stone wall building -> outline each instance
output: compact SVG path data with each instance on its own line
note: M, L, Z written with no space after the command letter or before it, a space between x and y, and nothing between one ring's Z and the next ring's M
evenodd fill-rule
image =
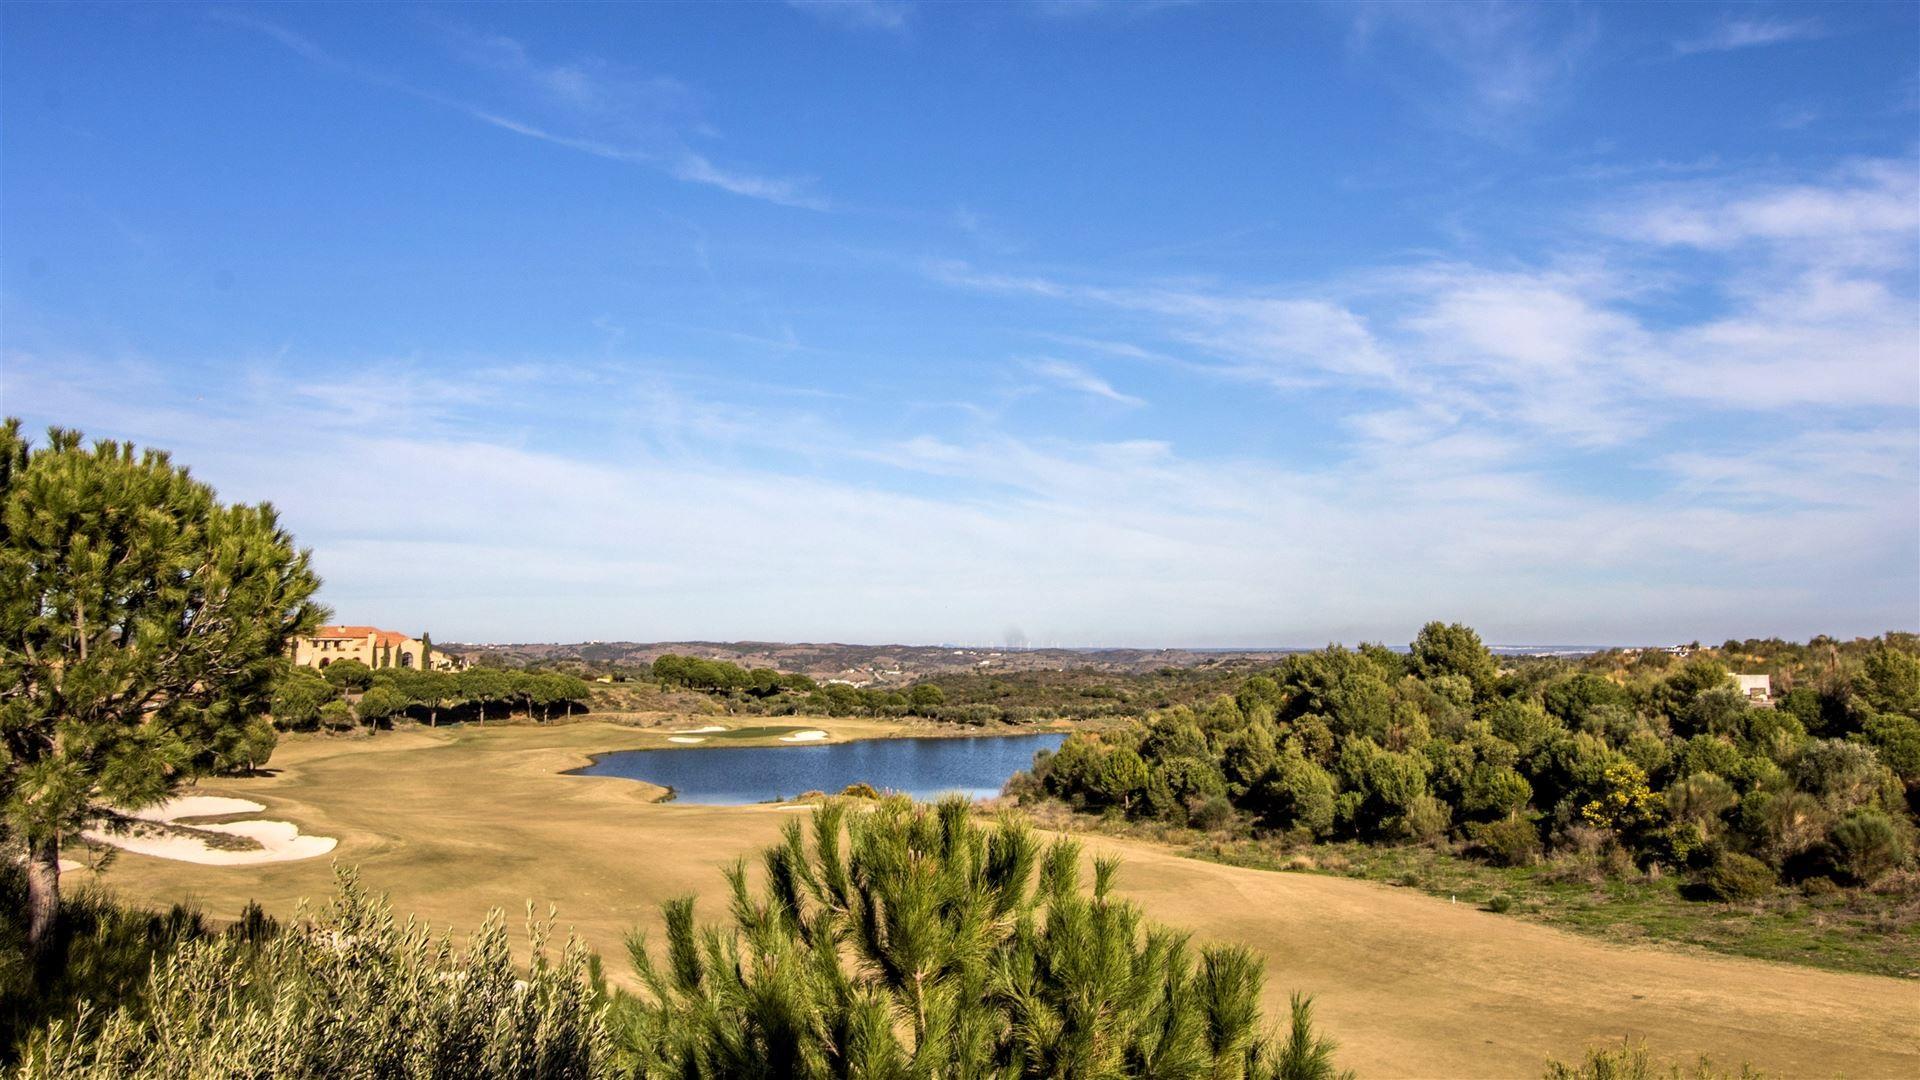
M1753 704L1767 707L1772 704L1770 675L1764 674L1746 674L1734 673L1731 677L1738 691Z
M464 657L433 648L421 639L409 637L403 633L370 626L339 625L321 627L312 635L299 638L295 642L293 660L297 665L323 669L338 660L354 659L373 669L388 668L420 670L424 668L440 671L457 671L466 669L467 663Z

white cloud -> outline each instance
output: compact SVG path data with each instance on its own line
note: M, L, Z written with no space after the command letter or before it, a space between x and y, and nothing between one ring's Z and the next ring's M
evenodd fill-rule
M1755 244L1780 246L1782 254L1801 256L1812 253L1885 264L1909 260L1914 252L1910 240L1920 222L1920 186L1913 161L1860 163L1823 182L1742 186L1716 182L1661 186L1609 213L1604 222L1623 236L1656 244L1722 250Z
M1117 391L1108 381L1081 365L1057 359L1049 358L1029 361L1027 366L1034 373L1062 387L1119 404L1135 407L1146 404L1143 399Z
M261 366L238 399L217 406L193 400L195 380L161 365L9 354L8 408L170 448L230 498L272 498L317 559L342 618L428 627L441 639L733 638L994 641L1012 624L1041 639L1086 643L1315 643L1329 637L1404 640L1428 617L1466 618L1498 640L1659 640L1771 633L1855 632L1912 624L1916 552L1911 447L1892 435L1831 434L1769 444L1763 453L1670 454L1660 464L1680 481L1672 493L1578 491L1529 458L1529 447L1419 409L1360 420L1369 448L1325 467L1291 467L1231 457L1192 458L1162 439L1085 442L993 432L967 437L927 434L890 444L830 422L662 395L627 370L582 371L580 391L610 435L536 423L510 436L499 422L505 403L525 403L510 366L449 389L426 379L385 381L382 411L341 409L360 381L349 367L320 396L286 364ZM548 400L554 415L576 415L570 400Z
M1348 390L1392 397L1463 426L1508 426L1546 444L1608 445L1645 437L1708 409L1749 413L1815 408L1912 409L1920 396L1920 316L1915 261L1920 218L1914 162L1862 162L1823 179L1771 184L1702 181L1645 188L1593 217L1601 233L1572 232L1562 258L1523 268L1437 263L1377 270L1319 290L1322 295L1270 296L1239 290L1143 285L1091 285L945 265L933 273L952 284L1104 311L1091 350L1122 355L1181 357L1192 370L1265 382L1283 391ZM1054 339L1068 344L1091 337L1064 325ZM1688 294L1691 316L1678 316L1669 298ZM1133 335L1134 342L1113 343L1116 330Z
M1560 7L1496 2L1490 3L1358 3L1335 8L1351 21L1354 53L1370 59L1375 39L1390 38L1397 49L1431 57L1450 75L1449 85L1402 71L1403 63L1382 58L1374 62L1377 76L1401 87L1402 93L1440 125L1495 139L1508 137L1557 100L1577 71L1598 34L1591 17Z
M718 166L686 144L687 135L711 133L693 106L694 94L677 80L660 76L642 78L621 74L597 59L560 64L541 64L518 40L450 26L441 28L455 55L501 79L503 95L514 105L552 118L536 122L509 113L508 107L488 106L435 90L418 87L390 75L337 58L309 38L283 26L240 13L216 9L209 18L264 35L324 68L461 113L497 129L606 159L656 168L676 179L790 207L818 210L830 209L829 200L806 190L811 184L799 179L760 176Z
M1696 450L1667 454L1661 463L1681 480L1682 490L1704 496L1718 496L1759 506L1863 506L1891 491L1914 491L1920 480L1920 429L1907 426L1864 430L1811 430L1756 447L1745 453ZM1909 500L1910 517L1920 515L1920 500Z
M1674 52L1684 55L1712 52L1725 52L1819 38L1826 35L1824 27L1815 19L1790 20L1762 17L1725 17L1698 37L1675 43Z

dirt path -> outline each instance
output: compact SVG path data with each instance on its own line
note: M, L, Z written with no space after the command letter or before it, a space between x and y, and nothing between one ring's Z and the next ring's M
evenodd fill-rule
M1751 1062L1774 1076L1920 1077L1920 983L1651 948L1617 946L1389 887L1346 879L1235 868L1188 859L1141 842L1088 837L1089 848L1125 853L1120 887L1159 918L1210 940L1246 943L1267 958L1269 1017L1282 1016L1290 989L1311 992L1327 1029L1341 1041L1340 1062L1366 1076L1538 1076L1547 1056L1574 1057L1589 1043L1642 1036L1662 1055ZM397 910L469 929L493 906L518 916L528 899L550 904L622 973L622 934L633 926L655 926L661 900L698 891L706 919L722 916L720 868L772 841L793 813L758 807L652 805L645 786L630 781L558 775L586 752L664 744L668 734L578 724L552 728L506 727L480 732L401 732L369 740L289 739L275 758L276 776L203 785L199 793L253 798L304 831L340 838L336 858L359 866L368 884L391 893ZM329 859L249 867L205 867L127 854L114 863L105 882L129 898L159 902L190 899L227 916L252 897L279 913L331 889ZM881 733L850 722L808 721L841 737Z

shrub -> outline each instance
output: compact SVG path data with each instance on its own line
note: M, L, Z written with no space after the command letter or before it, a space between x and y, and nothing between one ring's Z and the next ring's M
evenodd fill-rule
M318 715L321 726L329 731L344 731L354 726L354 716L351 706L343 700L335 700L325 703L319 710Z
M1754 857L1736 852L1724 852L1704 874L1703 883L1716 898L1729 902L1759 899L1771 894L1777 888L1777 878L1774 870Z
M1303 829L1315 836L1324 836L1333 826L1336 814L1336 786L1333 776L1318 765L1303 757L1292 755L1282 760L1278 767L1257 785L1250 801L1269 824L1283 828L1294 827Z
M1514 905L1513 899L1508 895L1503 893L1494 895L1488 902L1487 907L1489 911L1499 914L1509 913Z
M1568 1065L1550 1058L1544 1074L1545 1080L1761 1080L1761 1074L1744 1064L1738 1073L1726 1072L1705 1056L1686 1066L1673 1062L1655 1062L1644 1043L1629 1043L1616 1048L1590 1048L1580 1065Z
M1461 798L1461 810L1468 814L1499 818L1524 808L1532 797L1532 786L1513 768L1483 762L1474 766L1467 778Z
M1794 763L1794 778L1801 788L1820 798L1828 809L1840 813L1870 800L1883 786L1884 769L1874 748L1868 745L1837 740L1824 740L1811 743Z
M1878 714L1868 717L1863 726L1863 737L1876 747L1879 757L1906 785L1920 784L1920 721L1908 716L1891 714Z
M1834 826L1831 836L1835 865L1857 884L1869 884L1905 861L1905 852L1899 830L1888 816L1876 810L1860 810L1848 815Z
M1522 816L1516 815L1496 822L1475 824L1469 827L1469 836L1474 845L1489 861L1502 866L1529 866L1538 860L1541 852L1541 843L1538 831L1533 822Z
M350 870L340 872L338 898L321 918L302 921L261 944L236 935L191 941L152 968L140 1007L125 1005L97 1019L83 1012L75 1022L57 1021L29 1043L19 1074L22 1080L57 1077L91 1080L137 1075L165 1080L220 1076L423 1076L572 1078L615 1076L612 1045L603 1024L589 953L572 939L557 960L547 953L548 924L529 921L533 966L523 977L512 961L507 934L496 910L461 953L417 923L397 928L385 901L362 892Z
M1205 799L1190 810L1188 820L1190 826L1203 831L1211 831L1227 825L1234 818L1234 810L1229 800L1223 795L1216 795Z
M1444 802L1430 795L1415 796L1401 819L1401 827L1407 838L1426 843L1433 843L1445 836L1451 820L1450 809Z
M876 800L881 797L879 792L869 784L864 782L858 782L845 786L840 794L845 797L857 798L871 800Z

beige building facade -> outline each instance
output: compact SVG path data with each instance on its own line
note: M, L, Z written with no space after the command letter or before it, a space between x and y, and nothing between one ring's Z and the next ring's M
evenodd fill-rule
M296 665L323 669L340 660L354 659L373 669L390 668L418 670L455 671L464 670L467 665L464 657L434 648L429 651L425 641L398 632L370 626L342 625L320 627L314 634L296 639L293 660Z
M1772 692L1770 676L1766 674L1747 674L1733 673L1731 677L1739 693L1755 705L1768 706L1772 704Z

